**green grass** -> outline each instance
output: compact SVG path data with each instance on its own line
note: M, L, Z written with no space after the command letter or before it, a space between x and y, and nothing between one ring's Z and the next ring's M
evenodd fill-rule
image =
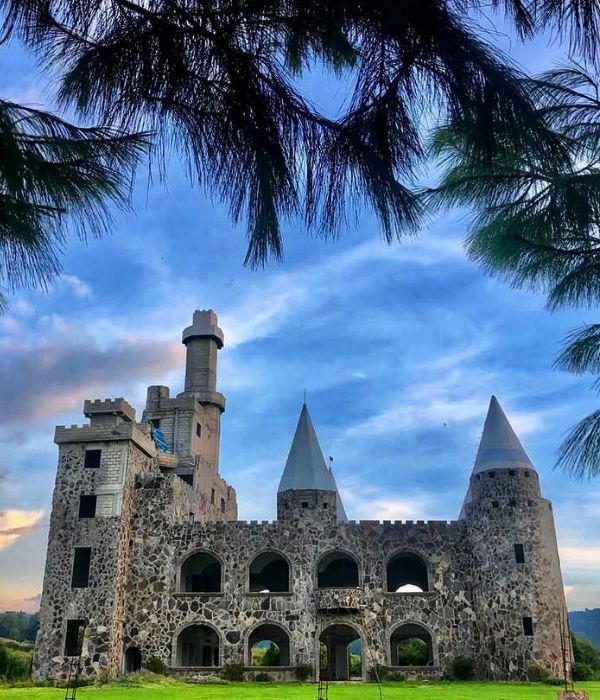
M234 683L226 685L191 685L168 682L160 685L147 685L143 687L131 687L114 685L80 688L77 692L78 700L279 700L317 700L317 687L313 684L285 683ZM556 700L558 688L539 684L497 683L436 683L390 682L382 685L382 700ZM379 700L377 684L347 683L330 685L329 700ZM63 700L65 689L38 688L0 689L0 700ZM600 681L577 684L579 690L588 690L591 700L600 700Z

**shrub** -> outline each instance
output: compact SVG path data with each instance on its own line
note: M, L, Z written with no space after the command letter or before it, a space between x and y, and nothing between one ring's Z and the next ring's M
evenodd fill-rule
M270 675L268 673L264 672L257 672L254 677L254 681L259 682L270 682L272 679Z
M144 668L152 673L163 675L168 675L168 669L166 665L162 660L155 656L151 656L145 661Z
M6 645L0 643L0 677L8 681L23 680L30 678L30 673L32 658L32 652L23 650Z
M572 677L574 681L586 681L591 680L594 674L593 668L589 664L581 662L574 662L572 666Z
M311 665L307 664L298 664L295 668L295 676L297 680L303 682L307 680L312 676L313 670Z
M462 656L456 656L450 664L448 674L451 679L464 681L473 679L475 666L474 662L470 657Z
M387 680L396 681L405 681L406 677L404 673L400 672L393 672L395 673L391 673L387 676Z
M549 672L547 670L542 664L534 662L529 665L527 669L527 677L529 681L534 682L541 682L547 680L549 676Z
M551 677L544 679L544 684L552 686L560 686L564 685L564 680L559 678Z
M243 664L239 663L235 664L227 664L223 666L222 675L222 679L229 681L244 681L243 672Z

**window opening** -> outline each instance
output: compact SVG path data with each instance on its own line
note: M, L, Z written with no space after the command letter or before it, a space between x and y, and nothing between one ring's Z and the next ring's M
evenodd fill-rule
M101 460L101 450L97 449L90 449L85 451L84 464L84 468L99 468Z
M76 547L74 555L72 577L72 588L86 588L89 584L89 578L91 554L91 547Z
M80 495L78 517L81 518L94 518L96 514L97 495Z
M67 625L65 641L65 656L78 656L81 654L86 622L82 619L67 619Z

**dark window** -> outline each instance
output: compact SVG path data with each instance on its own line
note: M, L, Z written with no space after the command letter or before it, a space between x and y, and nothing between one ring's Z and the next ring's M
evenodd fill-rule
M192 524L194 523L194 514L195 513L191 512L189 514L189 523Z
M509 475L510 477L514 477L516 474L515 470L511 469L509 471Z
M96 495L80 495L78 518L94 518L96 513L96 503L97 499Z
M215 488L211 489L211 504L215 504Z
M517 505L516 500L517 499L512 498L510 499L509 500L509 504L511 507L515 507Z
M530 477L530 473L529 470L525 470L525 475L526 477Z
M534 501L532 500L528 500L527 503L528 506L530 507L534 506Z
M81 619L71 619L67 621L67 628L65 642L65 656L79 656L81 652L81 648L83 640L83 636L85 628L85 621Z
M302 502L302 508L308 508L308 502Z
M489 478L494 478L495 476L495 472L493 471L489 471L488 474Z
M492 508L498 508L499 506L499 505L498 501L494 500L493 499L492 504L491 502Z
M193 486L193 475L194 474L191 473L187 474L178 474L179 478L181 478L183 481L191 486Z
M478 480L479 482L481 475L479 474L476 475L476 480Z
M99 468L101 459L101 450L96 449L85 450L84 468Z
M155 419L150 419L150 422L152 426L156 429L159 429L160 427L161 420L158 418L153 418Z
M524 548L523 544L514 544L514 550L516 563L521 564L525 563L525 559Z
M196 435L199 437L201 437L202 431L202 427L200 423L196 423Z
M327 509L328 507L328 503L324 503L323 505L323 509Z
M552 504L550 503L548 503L549 510L553 511L552 510Z
M84 588L88 587L89 581L89 576L91 553L91 548L87 547L76 547L73 563L72 582L72 588Z
M533 621L531 617L524 617L522 618L523 624L523 631L525 636L533 636L534 633L533 628Z
M221 512L224 513L225 513L226 506L225 499L223 498L221 498Z

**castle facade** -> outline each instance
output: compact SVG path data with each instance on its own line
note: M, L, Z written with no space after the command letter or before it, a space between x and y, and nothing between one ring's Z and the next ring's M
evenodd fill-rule
M332 471L325 463L307 407L303 406L277 494L276 522L238 521L235 490L219 476L220 423L226 400L217 390L217 354L225 341L214 311L196 311L182 338L187 350L184 392L172 398L166 386L149 386L142 420L137 423L134 409L123 399L84 401L85 425L55 428L59 454L33 674L36 679L64 679L75 661L85 676L122 674L160 660L172 674L187 676L219 675L228 664L242 664L247 678L262 670L277 679L293 678L298 666L311 666L314 677L342 680L355 676L365 678L382 667L409 677L440 678L453 658L464 655L474 660L479 678L523 679L530 663L539 662L557 676L562 670L566 610L551 503L542 497L537 473L497 401L492 397L463 508L457 521L348 521ZM271 642L277 650L267 666L253 666L253 652ZM406 665L405 641L417 639L424 653L418 664Z

